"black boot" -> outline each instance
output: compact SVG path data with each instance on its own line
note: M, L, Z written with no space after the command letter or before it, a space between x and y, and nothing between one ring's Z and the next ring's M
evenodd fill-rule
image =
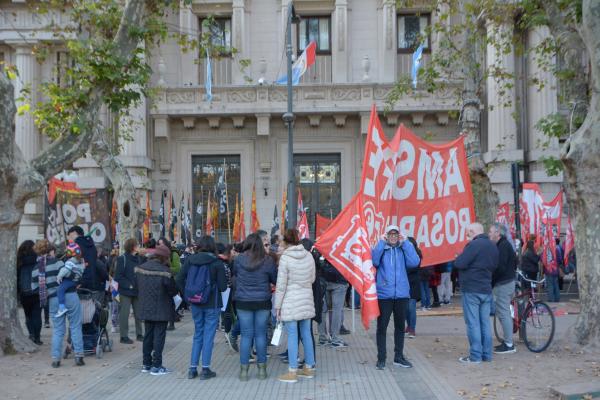
M75 357L75 365L78 366L83 366L85 365L83 357Z

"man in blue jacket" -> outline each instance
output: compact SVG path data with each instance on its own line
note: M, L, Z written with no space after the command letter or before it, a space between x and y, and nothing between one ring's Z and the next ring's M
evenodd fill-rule
M410 288L406 268L415 268L419 265L420 260L414 247L400 232L397 226L389 225L384 236L372 250L372 257L373 265L377 269L376 284L380 315L377 321L377 330L376 335L378 352L377 369L381 370L385 369L386 353L386 335L389 322L392 312L394 315L394 365L406 368L411 368L412 364L406 360L403 354L405 325L408 302L410 298Z
M463 304L463 311L470 348L469 356L462 357L458 360L463 363L474 364L492 360L492 337L490 319L490 310L492 299L492 276L499 263L499 252L496 244L485 235L483 226L479 223L472 223L467 229L467 237L470 241L465 247L463 251L456 259L454 265L459 272L459 280Z

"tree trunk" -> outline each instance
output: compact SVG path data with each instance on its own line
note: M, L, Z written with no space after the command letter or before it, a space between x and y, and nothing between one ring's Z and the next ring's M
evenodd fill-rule
M18 229L26 202L40 192L51 177L70 165L84 154L99 128L98 117L104 94L99 88L91 92L88 103L81 109L80 122L83 127L79 135L67 133L44 150L29 162L24 161L21 151L15 143L14 119L16 111L13 86L4 73L0 73L0 251L4 258L0 264L0 354L35 351L37 347L27 339L23 333L19 322L16 292L16 256ZM142 0L127 0L119 29L114 39L118 55L130 60L139 41L130 34L132 27L143 26L146 15L146 2ZM69 132L68 126L65 132Z
M3 189L0 193L0 202L5 205L0 211L0 252L3 256L0 267L0 355L13 354L17 352L32 352L37 350L37 346L32 343L23 333L19 319L19 310L17 302L16 273L16 257L18 229L22 213L20 209L14 206L14 202Z
M480 126L481 116L480 108L481 102L478 96L478 75L476 53L477 40L471 29L466 29L464 38L465 48L463 64L463 80L464 78L462 97L461 123L462 133L465 137L465 147L468 160L475 207L475 219L486 227L490 225L495 221L498 198L496 193L493 189L485 168L481 147L481 130Z
M137 238L137 232L141 227L144 221L144 214L139 206L134 185L128 172L121 162L112 151L111 147L103 136L97 135L90 147L90 152L93 158L103 171L110 181L114 189L116 201L119 213L119 223L120 231L118 240L122 251L125 240L132 238Z
M569 202L575 233L577 261L577 273L581 310L571 334L579 345L594 348L600 347L600 278L600 199L597 194L600 186L600 112L600 0L583 0L582 36L590 56L591 66L591 100L585 121L563 149L562 158L565 168L565 181L567 188L567 197Z

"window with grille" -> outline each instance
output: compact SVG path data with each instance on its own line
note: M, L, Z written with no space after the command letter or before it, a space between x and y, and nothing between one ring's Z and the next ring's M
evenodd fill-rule
M228 155L200 156L192 156L192 183L194 210L192 219L194 231L193 235L197 238L205 234L205 226L207 219L208 201L210 195L215 240L223 242L229 242L234 220L236 198L240 200L241 170L240 155ZM251 204L251 193L244 197L245 204Z
M221 49L221 55L230 55L232 47L231 42L231 18L215 18L211 24L203 24L204 20L199 21L203 34L210 33L211 44L215 47ZM200 56L205 57L205 54Z
M397 18L397 47L399 53L412 53L418 48L421 42L424 44L424 51L430 51L430 38L427 33L427 29L430 24L431 14L399 14Z
M298 53L302 53L308 44L312 41L316 41L316 50L317 54L331 54L331 20L330 16L308 16L306 17L301 17L297 32Z

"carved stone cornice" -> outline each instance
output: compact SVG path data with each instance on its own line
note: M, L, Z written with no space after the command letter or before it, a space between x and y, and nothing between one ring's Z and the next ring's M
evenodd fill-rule
M153 98L152 115L189 116L223 116L283 113L287 108L287 89L282 86L261 86L232 85L213 87L213 98L211 103L206 101L204 87L198 86L159 88ZM335 83L315 85L301 85L293 87L294 112L307 115L324 114L354 114L364 111L368 111L374 102L380 110L386 106L387 97L393 88L393 85L367 83L343 84ZM461 88L460 84L446 86L444 90L433 93L418 91L413 95L407 95L400 98L389 111L396 114L401 113L425 112L432 114L441 113L438 120L441 125L445 122L444 113L458 109L458 97Z

